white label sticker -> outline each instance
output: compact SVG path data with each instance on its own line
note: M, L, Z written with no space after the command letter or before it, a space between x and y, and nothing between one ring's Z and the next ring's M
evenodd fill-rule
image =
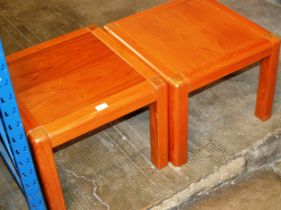
M107 103L103 103L99 105L94 108L98 111L101 111L107 108L108 108L108 104Z

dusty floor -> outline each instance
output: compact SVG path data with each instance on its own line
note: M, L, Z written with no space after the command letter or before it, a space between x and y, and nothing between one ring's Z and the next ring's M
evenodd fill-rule
M195 186L198 191L207 186L195 185L202 180L204 184L212 186L243 173L246 164L246 160L240 159L233 163L237 170L231 169L225 176L219 175L220 168L240 155L244 155L249 148L270 137L274 133L281 133L281 78L279 74L272 119L264 123L255 118L254 111L258 73L258 66L253 66L246 71L228 77L218 83L191 96L189 111L189 163L180 168L174 168L170 166L160 171L156 170L150 162L149 129L148 111L141 110L125 118L119 120L89 135L77 143L56 152L55 156L63 188L65 199L68 209L121 209L142 209L160 205L162 209L178 204L193 196ZM114 0L110 1L94 0L53 0L45 1L27 0L0 0L0 33L7 54L8 54L81 27L95 23L101 25L108 22L160 3L165 0ZM281 6L269 0L223 0L222 2L261 25L275 33L281 36ZM0 209L27 209L21 194L11 179L3 163L0 161ZM212 185L207 179L218 173L218 178L213 180ZM275 149L274 154L280 153L279 149ZM259 156L254 151L252 156ZM175 197L179 193L182 198Z
M264 171L246 179L239 183L225 189L222 189L214 193L207 198L200 201L192 205L184 205L178 209L181 210L244 210L281 210L281 177L270 171Z

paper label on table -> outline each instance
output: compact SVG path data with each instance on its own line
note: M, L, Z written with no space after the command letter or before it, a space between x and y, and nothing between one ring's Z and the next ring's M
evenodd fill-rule
M108 108L108 104L107 103L103 103L99 105L94 108L98 111L101 111L107 108Z

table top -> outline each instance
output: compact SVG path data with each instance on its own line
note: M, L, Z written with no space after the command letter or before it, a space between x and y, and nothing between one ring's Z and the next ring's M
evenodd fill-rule
M144 83L146 79L104 44L92 33L90 29L82 29L72 33L20 52L7 57L8 65L14 87L20 107L24 117L26 111L29 115L27 119L33 118L37 125L45 125L76 112L89 104L92 105L106 98L123 91ZM102 104L95 109L103 109L106 104ZM93 115L95 108L93 105L91 113ZM115 98L114 100L126 100L121 98L119 99Z
M269 32L261 28L235 13L213 0L176 0L136 14L106 25L105 28L114 36L138 54L144 60L152 66L160 74L169 81L173 83L173 77L177 74L183 75L191 85L199 80L202 80L216 70L216 64L225 63L234 56L238 57L246 51L251 50L259 46L264 45L263 50L269 46L270 42L264 38ZM194 85L193 89L200 85Z

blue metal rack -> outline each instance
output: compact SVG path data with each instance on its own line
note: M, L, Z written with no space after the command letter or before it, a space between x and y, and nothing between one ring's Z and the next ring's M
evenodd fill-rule
M6 147L6 146L8 142L5 131L4 130L4 126L1 119L0 126L0 153L4 160L8 168L12 174L15 179L15 180L20 188L21 190L22 188L21 182L20 180L16 170L14 166L15 164L12 153L11 152L10 147Z
M13 176L24 194L28 203L30 209L46 210L45 204L40 187L27 140L25 134L19 112L16 100L11 81L8 69L6 62L3 47L0 39L0 138L0 153Z

